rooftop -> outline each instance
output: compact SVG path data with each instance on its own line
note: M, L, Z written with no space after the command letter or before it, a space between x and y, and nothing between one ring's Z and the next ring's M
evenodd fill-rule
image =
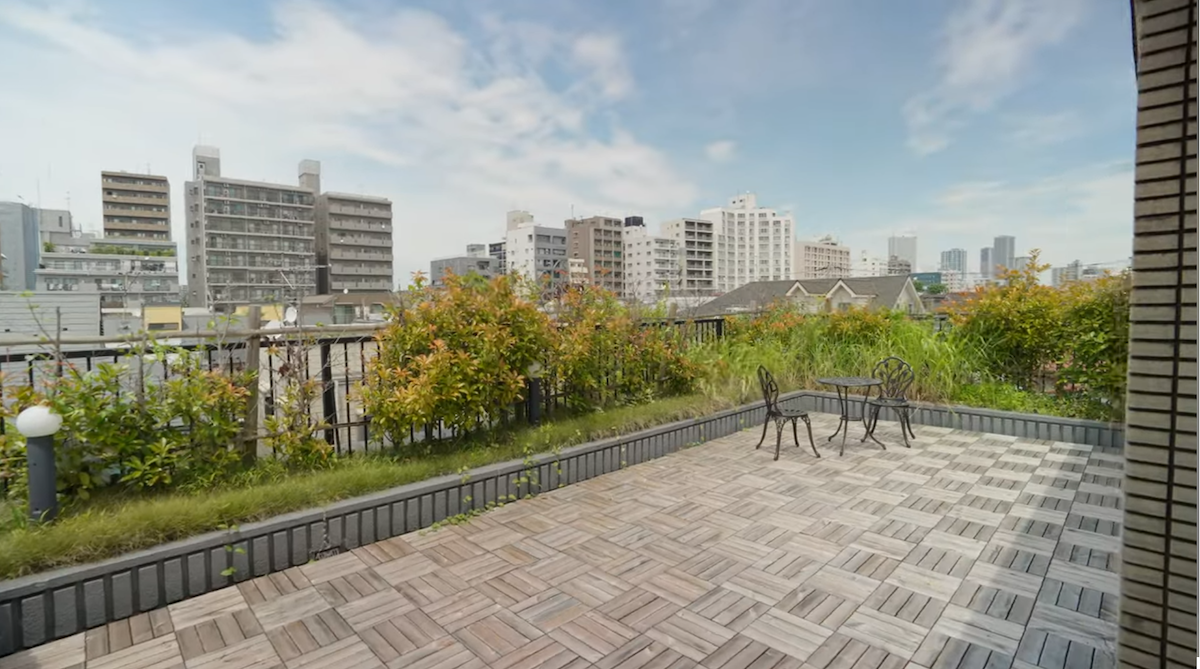
M121 668L187 662L189 666L320 666L527 669L536 668L697 667L709 669L873 667L1112 667L1116 636L1123 460L1118 452L1085 446L919 426L912 450L902 448L896 424L880 424L887 451L852 440L840 459L818 436L825 458L788 444L778 462L769 448L755 451L757 428L503 507L457 526L405 535L176 604L0 660L0 669L24 665L32 657L69 666ZM814 432L832 433L837 417L814 413Z

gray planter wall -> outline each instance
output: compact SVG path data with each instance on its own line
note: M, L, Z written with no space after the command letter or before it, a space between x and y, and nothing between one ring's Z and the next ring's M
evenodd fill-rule
M92 564L25 577L0 584L0 656L257 577L307 563L327 547L346 550L424 528L461 513L582 481L758 425L765 419L763 405L756 403L697 419L678 422L620 437L584 444L532 458L530 462L514 461L475 469L466 476L445 476L314 509L247 524L231 532L211 533ZM913 417L914 423L1106 446L1120 446L1122 436L1120 427L1085 421L961 408L951 409L922 404ZM791 393L783 396L783 406L837 414L836 397L827 393ZM236 569L231 576L220 575L230 565Z

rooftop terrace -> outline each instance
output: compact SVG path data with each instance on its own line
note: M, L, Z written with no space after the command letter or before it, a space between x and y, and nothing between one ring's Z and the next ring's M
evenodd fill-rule
M851 440L842 458L818 436L823 458L791 445L773 462L773 443L756 452L757 428L503 507L462 524L395 538L175 604L0 660L0 669L36 667L386 667L416 669L648 669L652 667L724 669L963 667L1114 667L1124 460L1118 452L1072 444L917 426L912 450L902 448L897 425L882 422L877 434L889 450ZM814 433L832 434L838 418L814 413Z

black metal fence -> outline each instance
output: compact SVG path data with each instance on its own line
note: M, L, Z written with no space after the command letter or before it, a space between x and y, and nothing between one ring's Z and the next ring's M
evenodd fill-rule
M196 355L208 369L235 372L258 369L252 409L246 417L246 434L259 436L263 417L275 416L285 384L295 379L319 381L319 395L307 409L311 418L323 425L322 435L342 455L382 446L392 446L457 436L457 431L439 420L410 428L407 435L385 435L373 429L358 392L377 350L374 331L328 334L333 328L315 328L271 334L184 343L170 346L170 355ZM49 388L51 381L70 372L87 373L104 364L126 367L120 392L138 393L149 382L161 382L171 377L171 366L163 363L143 344L122 344L116 347L68 346L56 350L47 345L16 350L0 350L0 391L7 402L11 402L14 386L29 386L40 390ZM572 407L573 389L550 373L527 389L522 400L499 415L479 418L478 427L488 429L498 424L524 421L534 423ZM689 345L719 340L724 334L724 318L643 321L642 327L676 328ZM257 450L259 456L274 455L260 441ZM615 389L616 379L604 379L602 386ZM11 428L0 415L0 433ZM611 389L607 399L622 400ZM0 494L7 484L0 478Z

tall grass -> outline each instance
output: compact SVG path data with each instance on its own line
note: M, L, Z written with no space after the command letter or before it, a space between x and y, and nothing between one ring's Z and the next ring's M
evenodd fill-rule
M823 389L817 379L836 376L871 376L874 366L889 355L901 358L914 367L915 379L909 399L932 402L949 402L956 398L961 388L981 381L977 353L969 345L932 333L930 323L883 315L819 315L787 320L782 327L761 327L752 323L724 340L696 348L691 351L694 361L708 373L699 381L706 394L732 397L739 401L753 400L759 393L756 371L760 364L772 372L783 390Z

